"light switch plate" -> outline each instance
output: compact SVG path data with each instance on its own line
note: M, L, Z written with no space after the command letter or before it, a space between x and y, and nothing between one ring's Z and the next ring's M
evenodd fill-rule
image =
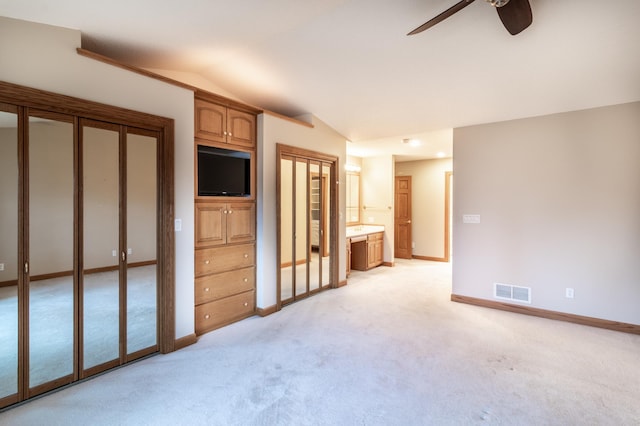
M175 219L174 224L174 229L177 233L178 232L182 230L182 220L180 219Z
M480 215L478 214L464 214L463 217L463 223L477 224L480 223Z

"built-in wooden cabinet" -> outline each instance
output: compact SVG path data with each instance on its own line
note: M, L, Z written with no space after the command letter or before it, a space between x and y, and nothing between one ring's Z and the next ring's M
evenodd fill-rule
M355 237L348 239L350 250L350 269L362 271L368 270L383 264L384 238L384 232L377 232L363 236Z
M380 265L383 263L383 244L384 234L380 232L380 233L369 234L367 237L367 269L370 269Z
M256 235L255 165L251 162L251 192L242 196L206 196L195 194L195 332L199 335L255 314L256 251L255 246ZM198 161L198 145L237 150L250 153L250 159L256 155L256 121L257 111L217 96L198 92L195 101L195 125L196 165ZM194 187L199 188L198 175Z
M223 246L196 250L195 261L195 328L196 334L202 334L253 314L255 310L255 243L229 246Z
M255 147L256 143L256 115L254 114L204 100L195 99L195 134L196 138L206 139L213 142L225 143L246 147Z
M251 241L255 240L255 202L240 202L232 203L203 201L197 200L195 206L195 212L196 216L195 225L195 244L196 248Z
M351 239L347 237L346 242L346 275L347 279L350 275L351 271L351 260L352 256L351 247Z

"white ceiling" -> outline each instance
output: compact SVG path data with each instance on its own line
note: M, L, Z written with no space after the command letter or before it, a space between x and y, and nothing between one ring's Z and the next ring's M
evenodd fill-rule
M96 3L84 0L0 0L0 15L82 30L84 47L138 67L198 73L245 102L291 116L312 113L352 141L348 152L384 153L431 156L450 147L450 128L640 100L640 0L530 0L534 24L516 37L506 32L492 6L479 0L447 20L418 35L407 37L406 33L456 3L458 0L186 0L179 2L148 0L113 0ZM408 151L403 138L420 138L426 151Z

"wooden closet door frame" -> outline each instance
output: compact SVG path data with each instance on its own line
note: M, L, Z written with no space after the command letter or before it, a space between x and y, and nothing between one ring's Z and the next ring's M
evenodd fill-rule
M0 103L18 112L18 168L19 172L18 187L18 226L20 230L18 240L18 264L23 272L18 274L18 314L19 318L18 377L18 397L3 398L0 402L0 408L27 399L36 394L29 391L28 374L25 357L28 352L28 332L25 325L29 310L26 280L26 273L22 267L28 259L28 190L28 166L27 162L28 136L28 112L30 108L41 111L74 117L74 204L74 233L74 279L77 293L80 260L78 248L78 229L81 225L78 216L78 143L79 121L83 118L106 122L154 132L158 135L157 165L158 181L157 218L158 323L157 347L160 353L169 353L176 349L175 332L175 247L174 224L174 119L167 118L31 88L0 81ZM77 357L74 361L74 380L78 380ZM77 316L79 307L76 300L74 309ZM77 346L78 335L75 340Z
M330 229L329 253L331 257L330 267L331 286L320 286L319 291L328 287L333 288L338 288L338 267L339 263L338 252L338 211L339 207L337 178L338 174L339 161L338 157L302 148L290 146L278 143L276 147L276 209L277 261L277 278L276 311L281 310L284 304L281 298L281 267L282 263L281 254L282 247L281 234L282 230L281 209L282 202L281 197L281 161L283 157L293 158L293 164L297 158L303 158L309 161L319 161L321 173L323 164L329 164L331 168L331 173L329 177L329 194L330 199L329 214L327 229ZM307 237L309 237L309 207L307 207ZM287 299L287 304L296 301L294 285L293 289L292 302ZM307 195L309 195L309 178L307 184ZM295 175L295 165L293 169ZM309 170L306 175L309 176Z

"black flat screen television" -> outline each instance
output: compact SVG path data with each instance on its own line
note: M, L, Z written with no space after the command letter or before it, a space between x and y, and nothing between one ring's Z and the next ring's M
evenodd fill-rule
M197 145L198 196L222 196L249 197L251 194L251 154L248 152L218 148L204 145Z

